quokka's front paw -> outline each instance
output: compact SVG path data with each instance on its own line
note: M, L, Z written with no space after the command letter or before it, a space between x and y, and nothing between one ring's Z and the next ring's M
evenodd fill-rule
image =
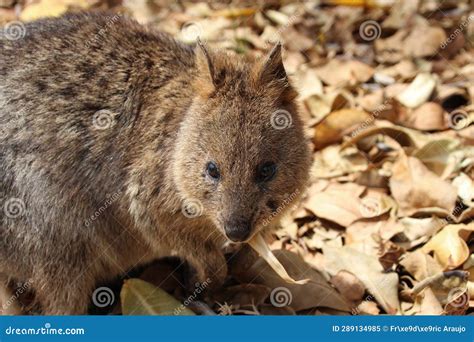
M186 290L191 293L197 292L202 293L211 292L220 288L223 284L227 275L227 270L228 272L226 261L223 254L220 250L216 249L211 252L208 251L199 258L191 258L194 260L188 260L188 265L187 270L185 273L185 282Z

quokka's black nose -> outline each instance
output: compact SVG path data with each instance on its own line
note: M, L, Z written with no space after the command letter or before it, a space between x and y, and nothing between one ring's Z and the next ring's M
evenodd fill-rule
M244 241L250 236L251 230L251 225L249 221L245 221L241 220L242 221L237 221L229 222L229 223L225 225L225 231L226 235L231 241L236 242L240 242Z

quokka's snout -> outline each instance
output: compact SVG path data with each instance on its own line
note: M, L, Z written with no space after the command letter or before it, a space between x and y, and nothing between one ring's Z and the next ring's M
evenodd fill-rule
M252 222L248 219L242 218L234 218L227 221L224 225L224 230L227 238L234 242L242 242L246 240L250 237L253 230Z

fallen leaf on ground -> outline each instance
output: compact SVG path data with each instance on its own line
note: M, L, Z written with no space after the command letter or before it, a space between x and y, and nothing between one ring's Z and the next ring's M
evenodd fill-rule
M347 148L343 150L337 145L331 145L321 150L315 157L311 171L311 176L315 179L330 178L334 177L366 170L368 167L368 162L364 155L354 148Z
M418 209L435 207L444 209L451 213L454 209L457 197L457 189L448 182L441 179L427 168L419 159L402 154L394 165L392 170L393 174L389 181L391 193L399 205L400 211L400 215L404 215L408 216L417 211Z
M430 255L426 254L420 250L416 250L416 251L408 253L400 262L401 265L419 281L432 276L441 272L442 272L442 268L440 264L432 257Z
M371 116L367 113L363 111L352 109L341 109L341 110L333 112L326 116L321 122L316 125L313 140L314 143L317 148L321 148L333 143L339 142L342 138L343 135L349 133L351 129L355 129L364 122L371 123Z
M82 0L42 0L38 2L28 5L22 12L20 16L21 20L27 21L31 21L37 19L47 17L54 17L59 16L65 13L70 7L74 7L82 9L86 9L92 5L92 1Z
M139 279L129 279L124 282L121 293L122 313L125 315L195 315L194 312L189 309L173 297L158 287L155 286Z
M459 266L466 261L470 254L469 249L465 241L474 229L474 223L464 224L449 225L444 228L422 247L422 251L426 253L433 252L436 259L445 270L453 269Z
M398 221L402 228L402 230L393 240L400 246L406 249L410 249L419 245L427 241L431 237L448 224L447 220L435 216L425 218L418 218L406 217L402 218Z
M256 234L248 243L269 265L282 279L289 283L300 284L304 284L308 281L306 279L294 280L287 272L284 267L275 256L270 249L268 245L265 241L261 234Z
M420 130L425 131L442 130L447 128L445 123L444 116L445 113L443 108L438 104L434 102L427 102L422 104L408 115L407 124L410 127Z
M417 76L409 86L401 93L396 97L398 101L407 107L411 108L415 108L426 102L430 97L434 90L436 86L436 78L428 73L422 73Z
M442 139L438 140L434 140L428 143L418 150L414 152L412 156L418 159L431 171L435 173L440 177L444 179L453 171L456 169L457 158L453 153L459 146L459 141L452 139Z
M361 300L365 292L365 287L361 282L355 275L348 271L339 271L336 275L331 278L331 282L342 295L350 301L357 301Z
M332 86L336 86L353 85L365 82L371 78L374 73L374 69L371 67L359 61L355 60L344 61L336 59L332 59L322 67L316 69L316 72L320 79L325 83Z
M399 310L398 287L398 275L395 273L385 273L380 263L376 257L370 256L348 247L337 248L331 247L324 247L323 251L326 267L331 274L336 274L340 271L348 271L357 276L385 311L390 314L396 314Z
M350 311L349 305L342 295L335 290L326 280L323 275L314 269L296 254L284 250L274 251L276 257L294 279L308 279L309 281L302 285L293 283L289 283L282 279L268 264L265 260L261 258L256 259L249 258L243 253L234 261L235 267L232 274L240 281L244 283L250 282L264 285L272 289L270 296L270 302L276 303L277 306L289 306L296 311L319 307L326 307L344 311Z
M362 200L358 197L364 192L364 187L358 186L354 184L349 183L339 186L332 185L320 192L312 194L305 204L305 207L319 217L333 221L345 227L349 225L356 220L363 217L365 213L363 209Z
M346 232L346 246L350 246L350 247L368 255L380 257L381 249L393 236L403 231L403 226L392 220L384 218L385 219L365 219L359 220L347 227Z
M458 195L463 201L465 205L472 207L474 207L474 184L473 180L464 173L461 173L460 175L453 180L453 184L458 190Z
M407 56L412 56L416 58L421 57L428 57L436 54L446 40L447 39L446 34L442 28L425 25L417 25L410 33L405 40L403 44L404 48L404 51Z

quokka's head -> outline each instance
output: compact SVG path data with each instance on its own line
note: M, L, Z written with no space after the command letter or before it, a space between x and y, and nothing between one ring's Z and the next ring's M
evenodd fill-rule
M212 52L200 42L195 49L196 64L194 88L195 94L192 104L180 129L173 163L175 182L183 197L183 204L199 208L188 208L193 212L207 216L228 239L235 242L246 241L261 229L272 226L285 210L289 208L304 190L308 176L310 161L309 148L305 139L303 125L294 102L296 93L289 83L282 61L280 44L276 45L267 57L257 60L247 60L220 52Z

